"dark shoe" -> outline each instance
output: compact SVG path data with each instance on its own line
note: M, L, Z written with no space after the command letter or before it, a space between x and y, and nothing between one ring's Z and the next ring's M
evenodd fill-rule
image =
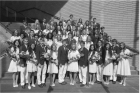
M44 83L41 85L44 87L47 85Z
M43 87L42 84L37 85L41 88Z
M25 85L21 86L23 88L21 89L25 89Z
M62 85L66 85L68 83L64 81L65 82L59 83Z
M84 87L85 85L86 84L81 84L80 87Z
M80 84L83 82L78 81L75 83Z
M101 81L97 81L97 84L101 84L102 82Z
M111 82L114 84L116 84L116 81Z

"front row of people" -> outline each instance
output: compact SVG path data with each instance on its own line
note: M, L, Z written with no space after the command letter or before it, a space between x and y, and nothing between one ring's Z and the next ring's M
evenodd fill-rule
M14 42L14 46L10 48L12 49L10 50L11 58L11 62L8 70L9 72L13 72L13 87L18 87L18 83L19 71L20 73L20 83L23 89L24 87L25 89L25 84L28 83L28 89L31 89L31 86L35 87L34 79L35 75L35 72L37 72L37 83L39 87L41 87L46 86L45 81L46 77L46 73L49 73L50 79L50 84L51 86L55 86L55 82L56 74L58 74L58 82L64 86L67 82L64 80L66 72L69 71L70 83L70 85L74 85L76 82L76 78L79 77L79 83L81 83L81 86L85 86L87 82L92 85L93 85L97 77L97 82L100 83L103 81L102 79L105 75L104 84L109 84L109 80L113 80L113 84L116 80L117 75L121 75L121 80L120 84L126 85L125 80L126 82L126 76L127 76L131 75L130 70L130 68L128 58L129 58L131 54L129 50L125 48L125 44L123 43L120 44L120 48L115 46L111 47L111 46L108 42L103 48L102 44L102 40L98 42L98 49L97 47L95 51L95 45L91 43L89 51L85 47L85 42L83 41L80 42L80 48L78 51L76 43L73 42L71 45L71 49L68 49L67 46L66 40L62 40L62 46L60 46L57 50L57 46L54 42L51 47L46 47L44 44L43 40L40 40L40 43L36 45L35 43L31 43L29 48L28 43L28 39L24 38L24 43L21 46L19 40L15 40ZM88 64L89 66L89 82L87 79ZM80 73L77 75L78 71ZM114 43L116 43L115 40Z

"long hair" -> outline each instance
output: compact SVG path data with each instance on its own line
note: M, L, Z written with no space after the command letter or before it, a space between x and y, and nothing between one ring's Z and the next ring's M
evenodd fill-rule
M95 53L95 45L93 44L91 44L89 49L89 53L93 52L94 55ZM91 48L93 45L94 49L92 51Z
M15 44L18 40L19 45L17 46L19 49L20 45L20 40L18 39L14 41L13 44L14 51L16 51L16 46Z
M126 46L124 42L121 42L119 46L121 51L123 51L124 52L126 48ZM124 48L121 48L121 44L125 45L124 46Z
M31 43L29 48L29 52L30 54L33 53L34 50L35 53L36 45L34 43L32 43ZM35 45L34 49L32 49L31 45L32 47L32 44L33 44Z
M108 43L106 43L105 46L105 51L106 49L107 50L106 46L109 45L109 47L108 51L110 56L112 56L112 52L111 45ZM106 55L106 51L105 52L105 57Z

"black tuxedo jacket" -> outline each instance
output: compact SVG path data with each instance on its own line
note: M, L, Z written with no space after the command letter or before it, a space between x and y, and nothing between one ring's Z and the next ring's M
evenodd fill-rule
M46 60L43 56L42 54L46 52L47 52L47 47L45 47L47 46L43 47L39 44L37 45L36 46L36 54L38 62L38 64L39 62L42 66Z
M88 64L88 54L89 56L88 51L86 48L83 48L82 52L80 48L79 51L80 55L81 53L85 55L81 57L80 56L79 62L79 66L83 66L83 65L87 66Z
M58 50L58 63L64 65L66 65L64 64L68 62L68 49L65 48L64 50L64 46L60 46Z
M100 55L100 60L97 61L98 66L99 65L104 64L105 59L104 61L105 58L105 48L102 46L99 50L99 47L98 46L97 51Z
M42 32L45 28L46 30L46 22L44 26L43 24L44 23L40 24Z

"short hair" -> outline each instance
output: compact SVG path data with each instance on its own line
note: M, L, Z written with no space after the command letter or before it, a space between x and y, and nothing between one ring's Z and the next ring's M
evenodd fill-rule
M95 19L97 18L92 18Z
M65 38L63 41L62 39L62 43L66 42Z
M71 14L69 15L73 17L73 14Z
M105 27L101 27L101 29L105 29Z
M80 44L84 44L85 46L85 42L83 41L81 41Z
M116 42L117 44L117 40L115 39L113 39L112 42Z

